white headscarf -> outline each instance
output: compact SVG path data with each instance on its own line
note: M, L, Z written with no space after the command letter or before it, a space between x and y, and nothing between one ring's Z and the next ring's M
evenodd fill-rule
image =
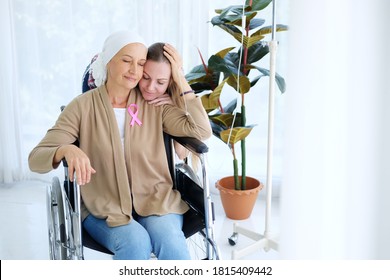
M131 43L141 43L146 45L143 38L140 35L133 31L123 30L125 31L119 31L112 34L106 39L104 43L102 52L98 54L97 58L91 65L91 71L97 87L101 85L106 81L107 77L107 71L106 67L108 62L125 46Z

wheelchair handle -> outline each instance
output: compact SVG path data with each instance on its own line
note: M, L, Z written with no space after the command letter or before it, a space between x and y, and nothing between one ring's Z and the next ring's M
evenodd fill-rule
M62 161L63 166L66 168L68 168L68 166L67 162L65 158L63 158Z
M208 147L206 144L199 140L195 138L191 137L181 137L171 136L172 139L176 141L180 144L185 147L191 151L199 154L203 154L208 152Z

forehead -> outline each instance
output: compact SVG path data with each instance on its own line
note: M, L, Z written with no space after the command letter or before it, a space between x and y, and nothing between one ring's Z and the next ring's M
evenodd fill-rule
M150 60L147 60L144 67L144 72L150 76L158 79L159 78L170 78L171 72L171 66L169 63L165 62L158 62Z
M142 59L146 60L147 51L147 47L140 43L132 43L125 46L121 49L120 48L119 52L116 54L122 56L124 55L129 56L135 59Z

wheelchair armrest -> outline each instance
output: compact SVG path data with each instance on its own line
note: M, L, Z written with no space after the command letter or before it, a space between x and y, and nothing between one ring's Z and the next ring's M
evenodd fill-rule
M208 152L208 147L206 144L199 140L195 138L191 137L181 137L171 136L172 139L176 141L183 146L189 150L194 153L203 154Z

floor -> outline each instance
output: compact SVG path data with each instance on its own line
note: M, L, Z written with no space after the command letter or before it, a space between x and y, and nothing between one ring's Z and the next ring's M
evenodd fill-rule
M5 260L44 260L49 258L48 253L48 245L46 215L46 187L49 183L37 181L30 181L21 183L7 184L0 184L0 222L1 226L0 233L0 259ZM232 259L232 250L240 250L254 243L254 241L243 235L239 235L237 244L234 246L229 245L228 238L232 235L233 227L233 223L237 222L240 226L258 233L263 234L265 221L265 194L260 195L250 218L246 220L238 221L229 220L225 215L216 190L212 190L212 198L215 203L215 210L216 218L214 226L215 238L221 253L221 259L227 260ZM279 253L273 249L266 251L259 249L252 253L239 258L244 259L251 259L270 260L279 259ZM278 227L279 207L278 202L275 198L272 202L272 216L270 220L270 227L273 233L277 233ZM100 258L99 255L86 249L85 254L86 259L93 259Z

